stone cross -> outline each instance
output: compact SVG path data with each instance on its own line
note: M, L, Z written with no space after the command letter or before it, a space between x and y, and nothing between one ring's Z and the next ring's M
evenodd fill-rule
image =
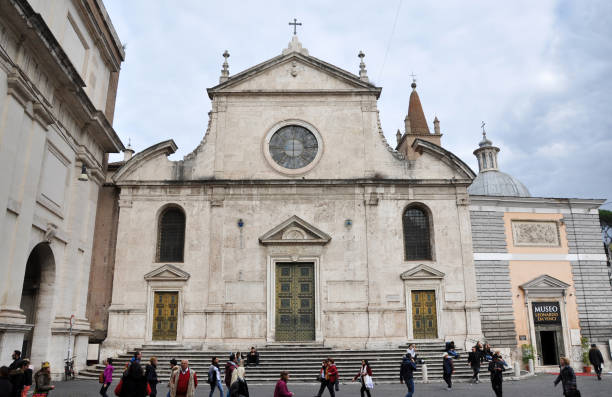
M294 33L292 34L296 35L297 33L297 26L301 26L302 24L303 23L298 23L296 18L294 18L293 22L289 22L289 25L293 25L294 31Z
M416 76L413 72L412 74L408 75L412 77L414 83L415 81L416 83Z
M481 125L483 137L487 136L486 135L485 126L486 124L483 120Z

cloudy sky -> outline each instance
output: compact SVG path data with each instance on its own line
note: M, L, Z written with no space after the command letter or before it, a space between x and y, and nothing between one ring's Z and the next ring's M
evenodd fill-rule
M298 30L299 39L313 56L357 74L360 50L364 51L369 78L384 89L378 104L383 128L390 144L395 147L395 131L402 126L410 94L411 72L417 75L418 91L430 126L436 114L441 123L443 146L461 157L476 171L478 166L472 153L481 137L480 121L485 121L488 136L500 149L500 168L522 180L534 196L604 198L612 200L612 26L612 2L608 0L574 1L537 0L504 2L460 0L436 1L294 1L169 1L103 0L126 50L126 59L122 67L114 125L121 137L138 151L165 139L173 138L180 150L170 158L178 160L195 148L205 132L210 104L205 89L218 83L224 49L230 51L230 75L278 55L291 39L292 32L287 23L295 17L304 24Z

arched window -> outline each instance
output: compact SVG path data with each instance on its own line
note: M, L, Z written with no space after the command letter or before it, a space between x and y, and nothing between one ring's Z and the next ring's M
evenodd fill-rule
M403 227L405 251L405 260L432 260L431 250L430 227L429 217L426 211L417 207L408 207L403 214Z
M491 168L495 168L495 165L494 165L492 153L489 153L489 167Z
M182 210L177 207L169 207L161 213L159 220L158 235L158 243L157 258L159 262L182 262L184 254L185 226L185 216Z

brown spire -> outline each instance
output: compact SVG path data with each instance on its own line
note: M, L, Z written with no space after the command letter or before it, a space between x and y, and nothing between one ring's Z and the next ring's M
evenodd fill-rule
M411 93L409 101L408 116L407 116L410 122L410 126L411 130L409 133L417 135L430 134L430 131L428 127L420 100L417 92L416 91L416 83L414 80L411 86L413 89Z

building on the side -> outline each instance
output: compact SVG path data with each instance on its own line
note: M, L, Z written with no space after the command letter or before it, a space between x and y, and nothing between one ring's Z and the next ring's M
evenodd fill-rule
M606 256L602 246L598 209L605 200L532 197L527 188L515 178L499 170L497 156L500 149L492 144L483 131L483 138L474 154L478 158L479 174L469 188L471 222L478 295L481 306L481 321L484 337L494 346L519 353L522 345L532 345L536 370L558 370L559 356L568 356L575 368L582 369L581 338L587 338L589 343L597 343L606 357L610 357L608 342L612 337L612 291L607 275Z
M460 347L481 338L480 317L473 263L467 189L476 174L457 157L440 146L439 120L434 122L434 135L429 130L414 84L410 97L406 128L400 136L397 151L388 146L379 123L377 101L382 89L369 82L362 53L358 76L311 56L295 36L282 54L230 77L226 56L219 84L207 90L212 103L207 131L199 146L181 161L170 161L167 157L178 149L172 140L160 142L134 155L112 174L109 194L100 203L118 222L97 230L96 241L104 242L93 258L93 265L113 269L112 295L90 297L97 307L108 306L108 324L101 318L94 332L105 337L102 356L151 343L173 343L200 348L247 346L277 342L311 342L340 347L372 347L404 344L407 340L455 340Z
M0 258L0 357L5 364L14 350L20 350L38 368L42 361L50 361L54 375L63 372L63 359L76 354L76 367L84 367L91 328L86 316L86 308L96 209L100 187L104 180L108 153L122 151L123 145L112 126L118 78L124 52L101 0L72 0L44 1L9 0L0 2L0 167L0 250L3 254Z

